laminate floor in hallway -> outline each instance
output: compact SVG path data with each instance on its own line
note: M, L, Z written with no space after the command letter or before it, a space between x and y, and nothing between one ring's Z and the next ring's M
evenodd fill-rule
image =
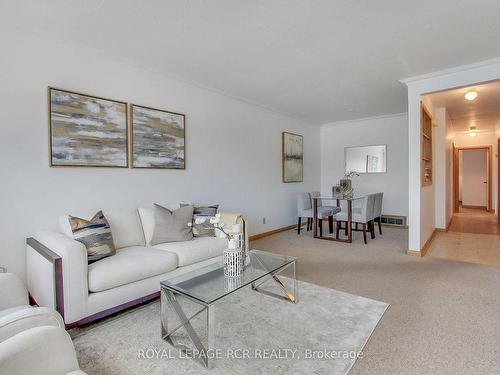
M500 227L494 214L480 209L461 208L460 212L454 215L450 226L448 232L438 232L431 244L427 252L427 256L436 258L453 260L471 263L490 265L500 267Z

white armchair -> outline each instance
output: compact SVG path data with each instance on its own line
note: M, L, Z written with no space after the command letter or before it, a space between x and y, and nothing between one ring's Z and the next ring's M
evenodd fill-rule
M54 375L65 374L83 374L79 369L74 348L70 337L64 329L64 323L59 313L47 307L33 307L29 305L28 293L23 283L16 275L7 273L0 273L0 374L18 375L31 374L50 374Z
M7 273L0 273L0 343L13 336L27 329L39 326L46 326L48 325L63 328L64 323L59 313L46 307L33 307L29 305L28 298L28 293L23 283L16 275Z
M35 374L40 375L84 375L85 373L80 370L76 356L75 350L69 335L64 329L52 326L44 326L29 329L18 334L0 343L0 374L19 375Z

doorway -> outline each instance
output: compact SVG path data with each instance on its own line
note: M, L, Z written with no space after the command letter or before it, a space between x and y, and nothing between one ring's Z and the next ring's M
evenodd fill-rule
M454 147L454 168L454 212L458 213L466 209L474 209L483 210L490 212L493 210L492 205L492 145L484 145L481 146Z
M453 156L454 154L453 167L454 215L448 231L453 232L500 235L500 227L495 216L495 210L492 204L492 167L493 149L491 145L483 145L481 146L453 147Z

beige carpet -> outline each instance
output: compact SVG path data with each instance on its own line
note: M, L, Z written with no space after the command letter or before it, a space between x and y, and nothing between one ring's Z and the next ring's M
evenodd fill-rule
M386 303L299 281L299 302L294 304L258 293L246 287L215 303L214 346L209 354L217 357L214 369L207 370L194 361L183 356L160 337L160 302L156 301L84 328L71 330L72 335L81 368L90 375L135 375L140 374L163 375L199 374L212 375L309 374L326 375L346 375L352 366L357 355L363 348L388 306ZM205 346L207 340L206 315L202 313L190 321ZM189 317L199 311L200 306L184 299L180 298L184 310ZM174 334L176 341L193 347L183 328ZM322 354L325 350L329 353L337 352L339 357L327 359L312 359ZM280 288L271 280L262 285L268 290L280 293ZM176 327L181 322L177 319L172 319L169 327ZM283 276L282 281L289 286L293 282Z
M293 231L284 232L252 242L250 247L299 256L299 279L316 284L386 302L392 305L385 314L364 350L364 357L357 360L350 374L491 374L500 373L500 268L457 262L429 257L420 258L408 256L404 252L407 248L407 230L384 227L384 235L363 245L360 233L355 233L355 243L343 244L311 239L311 232L304 232L299 236Z

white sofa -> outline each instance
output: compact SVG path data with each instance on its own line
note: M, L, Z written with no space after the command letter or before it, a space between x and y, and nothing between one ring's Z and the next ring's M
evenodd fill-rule
M155 222L153 208L102 210L109 222L117 251L115 255L88 264L86 247L73 238L67 215L61 216L59 220L60 231L48 230L37 231L33 237L27 239L27 262L28 288L32 297L39 305L53 308L60 312L63 317L67 327L82 325L138 304L146 302L159 296L160 282L169 278L212 263L221 261L222 251L227 245L227 239L219 237L203 237L184 242L176 242L151 245ZM72 215L90 219L95 212ZM241 217L237 220L244 222Z

